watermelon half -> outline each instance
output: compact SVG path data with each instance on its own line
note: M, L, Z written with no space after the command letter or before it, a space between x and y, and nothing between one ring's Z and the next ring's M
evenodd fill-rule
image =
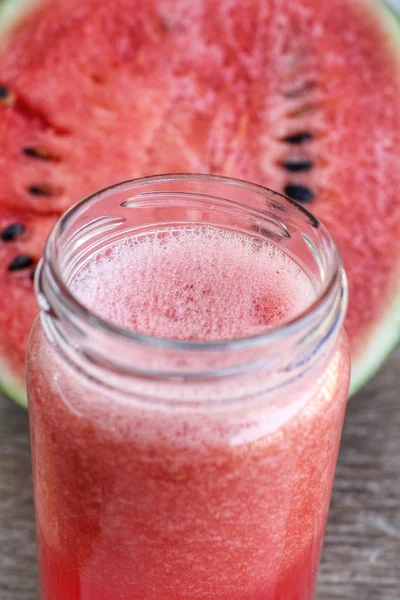
M346 324L353 355L353 391L374 373L398 339L400 303L400 30L394 13L376 0L128 0L4 0L0 5L0 375L2 388L18 402L25 405L24 356L28 333L37 310L31 277L53 222L73 203L92 192L117 181L155 173L176 172L209 172L250 180L278 190L307 205L331 229L341 249L350 284L350 306Z

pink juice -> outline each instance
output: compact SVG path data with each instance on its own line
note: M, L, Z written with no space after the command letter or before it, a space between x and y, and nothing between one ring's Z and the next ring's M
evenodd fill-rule
M201 389L209 398L246 399L240 403L228 402L216 408L197 403L199 391L197 383L173 381L167 384L142 381L129 399L120 391L97 384L61 358L37 322L31 340L29 368L30 408L38 536L43 600L312 600L339 444L349 376L347 345L342 334L327 359L286 386L273 386L274 375L269 372L212 379ZM143 334L178 340L201 341L227 340L257 335L295 318L313 302L317 295L308 276L293 259L272 244L210 226L193 226L123 239L91 256L68 283L72 292L92 312L117 325ZM150 403L142 399L150 389L154 398L168 396L169 402Z

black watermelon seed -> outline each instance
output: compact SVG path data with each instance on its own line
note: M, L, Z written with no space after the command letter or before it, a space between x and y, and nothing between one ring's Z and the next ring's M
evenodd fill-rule
M3 105L7 106L13 104L15 100L15 97L13 93L5 86L1 84L0 85L0 105Z
M30 157L43 160L50 160L52 157L50 153L44 149L43 148L35 147L24 147L23 149L23 153Z
M25 227L23 224L19 223L13 223L8 226L1 232L0 236L2 241L8 242L9 241L14 241L14 240L25 232Z
M314 193L308 188L304 186L289 183L285 186L284 191L285 194L294 200L298 202L302 202L307 203L312 201L314 197Z
M300 144L307 141L311 140L313 138L312 134L311 134L307 132L301 132L294 134L290 135L285 138L284 137L284 141L290 144Z
M53 195L53 191L52 190L49 186L45 185L33 185L28 188L28 192L33 195L38 196L49 196Z
M313 166L313 162L310 160L286 160L283 165L285 169L292 172L296 172L307 171L311 170Z
M9 272L10 271L15 271L20 270L31 267L34 263L33 259L31 256L27 255L17 255L11 262L8 267Z

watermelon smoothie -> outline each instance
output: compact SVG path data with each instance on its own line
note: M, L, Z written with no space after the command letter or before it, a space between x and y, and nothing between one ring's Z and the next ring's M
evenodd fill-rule
M316 272L322 279L325 270L310 266L314 255L294 242L305 213L293 205L288 208L297 219L287 248L254 226L255 211L227 204L220 196L193 208L193 178L189 193L179 176L174 183L180 191L164 208L149 209L148 196L142 203L152 227L137 212L141 201L117 200L132 228L121 218L116 230L90 220L96 210L115 196L115 190L98 197L81 220L86 201L66 219L76 222L74 232L65 225L50 238L37 283L41 311L31 335L28 359L28 382L36 514L43 600L312 600L318 568L350 377L347 342L341 328L345 303L339 262L335 286L325 290L323 304ZM64 281L50 280L51 244L59 244L58 265ZM210 177L226 194L231 182ZM185 222L180 211L181 195L186 195ZM274 198L275 207L287 200Z

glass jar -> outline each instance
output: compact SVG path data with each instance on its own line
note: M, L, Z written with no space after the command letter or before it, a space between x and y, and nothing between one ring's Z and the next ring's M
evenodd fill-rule
M349 383L349 353L342 325L347 299L346 283L339 254L327 230L303 206L265 188L237 180L201 175L164 175L126 182L100 192L80 202L62 217L50 235L35 281L41 311L31 333L28 356L28 384L38 542L43 600L267 600L308 600L312 598L325 527ZM125 238L189 226L217 228L252 238L252 244L273 244L296 262L307 275L315 291L315 301L292 320L252 337L202 342L157 338L121 327L97 315L72 293L71 282L92 255Z

